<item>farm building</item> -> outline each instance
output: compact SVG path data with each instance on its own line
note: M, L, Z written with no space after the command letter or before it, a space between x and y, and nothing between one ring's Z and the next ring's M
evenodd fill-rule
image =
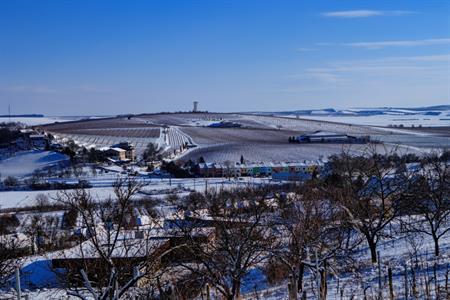
M156 270L163 267L182 262L190 262L195 259L184 247L186 240L183 236L171 230L163 229L152 229L144 228L140 230L129 230L121 232L110 258L122 273L120 280L122 284L126 283L130 278L133 273L133 267L138 265L146 260L157 260L160 262L154 266ZM71 285L80 287L84 284L80 276L79 270L84 267L88 275L99 278L108 278L109 274L105 273L105 260L96 249L91 240L87 240L80 245L67 249L63 250L60 257L51 259L50 263L52 268L62 271L59 276L65 276L66 280L70 281ZM208 243L214 239L215 233L214 228L203 228L195 230L194 239L202 243ZM144 277L138 281L137 286L144 287L148 285L149 281ZM106 240L107 235L105 234L98 237L102 240ZM145 264L141 271L145 272Z
M130 143L126 142L120 142L120 143L112 145L111 147L103 147L98 150L103 151L103 152L107 158L113 162L120 163L127 162L131 162L135 160L136 159L136 155L134 146Z
M18 137L13 141L8 144L2 145L0 147L9 148L14 151L26 150L30 150L34 149L43 150L49 146L50 140L45 134L41 134L31 129L21 129Z
M210 124L208 127L215 128L240 128L242 125L238 123L234 122L222 121L221 122L215 123Z
M127 142L121 142L117 144L115 144L111 147L114 148L119 148L125 150L125 158L131 161L133 161L136 159L136 155L135 148L131 143Z
M360 143L366 143L370 142L370 136L355 136L346 134L322 131L318 131L311 134L306 134L295 137L289 139L290 142L299 143L341 143L345 144Z
M109 149L105 151L105 153L108 157L111 160L119 162L127 161L126 154L126 150L119 148L109 148Z
M41 150L45 149L48 144L48 141L46 136L42 134L33 134L29 135L30 142L32 147L37 149L41 149Z

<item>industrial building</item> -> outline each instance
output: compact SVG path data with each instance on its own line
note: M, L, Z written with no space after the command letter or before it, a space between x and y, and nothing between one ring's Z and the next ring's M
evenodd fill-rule
M311 134L306 134L295 137L290 137L289 140L290 143L338 143L347 144L358 143L362 144L370 142L370 136L357 136L345 134L330 132L318 131Z

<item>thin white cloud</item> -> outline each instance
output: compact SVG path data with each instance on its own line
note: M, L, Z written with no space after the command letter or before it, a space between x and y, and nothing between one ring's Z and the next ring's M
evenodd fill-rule
M338 77L340 76L331 70L324 68L309 68L311 69L307 69L304 73L290 76L287 76L291 79L298 80L312 80L321 82L334 83L342 79Z
M343 44L346 46L369 49L380 49L388 47L409 47L424 46L443 45L450 44L450 38L439 38L435 39L410 40L383 41L371 42L363 42L349 43Z
M81 92L92 93L101 93L110 91L106 88L92 85L80 85L76 86L73 86L67 89Z
M346 11L335 11L322 13L322 16L326 17L341 18L363 18L379 16L399 16L412 14L416 13L412 11L398 10L389 11L373 10L348 10Z
M338 103L343 106L356 106L355 103L360 106L389 105L422 105L422 103L446 103L450 101L448 83L450 79L449 69L450 63L450 53L447 52L439 55L405 56L392 56L362 59L353 59L325 62L312 66L308 63L305 67L297 70L298 72L288 77L280 84L278 92L297 101L302 98L318 106L334 106Z
M309 52L316 51L319 49L313 48L302 47L300 48L295 49L300 52Z
M414 56L390 57L366 60L355 60L335 62L319 67L305 69L302 73L291 76L292 79L313 81L325 83L334 83L334 84L353 81L363 78L379 78L386 79L387 77L398 78L408 78L412 77L419 78L439 78L448 80L449 76L448 71L448 63L450 63L450 54L442 55Z

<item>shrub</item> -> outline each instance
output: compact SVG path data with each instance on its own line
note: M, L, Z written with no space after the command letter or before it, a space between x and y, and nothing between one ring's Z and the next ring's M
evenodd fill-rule
M63 216L63 226L67 228L71 228L75 227L78 214L77 210L73 208L71 208L65 212Z
M15 232L15 230L11 230L19 226L19 221L16 216L17 215L11 214L6 214L1 216L0 217L0 234L9 234L13 232Z
M263 270L269 284L274 285L278 284L285 280L289 277L289 271L288 267L284 264L276 260L270 260L266 265Z
M13 188L18 186L19 182L17 178L10 176L7 176L3 182L4 186L9 189L9 188Z

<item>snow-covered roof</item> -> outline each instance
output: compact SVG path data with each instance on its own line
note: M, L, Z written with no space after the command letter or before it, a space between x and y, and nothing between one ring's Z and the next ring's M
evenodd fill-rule
M20 129L20 132L23 133L30 133L34 132L34 130L27 128L25 129Z
M42 139L46 137L45 135L41 134L33 134L29 136L31 139Z
M346 136L346 134L339 133L328 131L317 131L311 134L303 135L306 136L318 137L325 136Z

